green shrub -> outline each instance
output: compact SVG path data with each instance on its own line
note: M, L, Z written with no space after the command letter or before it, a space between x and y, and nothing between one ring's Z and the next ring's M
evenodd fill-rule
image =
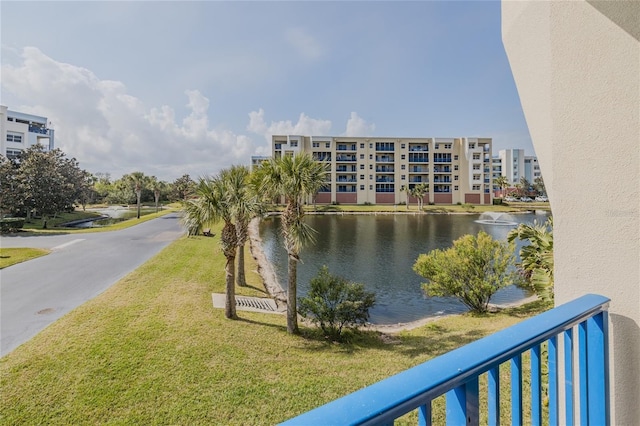
M326 337L336 340L340 339L343 328L356 328L360 325L365 324L369 317L369 309L375 305L375 294L365 291L363 284L349 282L343 278L329 274L326 264L310 282L310 289L308 295L298 300L299 304L298 311L301 316L319 325Z
M0 232L5 233L10 232L14 232L18 230L23 228L25 222L25 218L2 218L0 221Z
M500 289L509 285L518 283L519 276L515 271L514 244L495 240L485 232L480 231L477 236L466 235L453 242L453 247L446 249L437 249L419 256L413 267L415 272L429 281L422 286L428 296L449 297L455 297L463 303L474 312L487 312L490 297Z
M494 198L493 201L493 205L502 205L503 203L503 198Z

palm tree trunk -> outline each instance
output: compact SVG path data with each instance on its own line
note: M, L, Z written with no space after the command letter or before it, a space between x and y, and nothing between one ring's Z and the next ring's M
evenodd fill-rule
M137 219L141 218L140 217L141 207L140 208L141 195L141 191L136 191L137 199Z
M236 280L237 285L242 286L247 286L245 272L245 244L238 246L238 251L237 256L238 260Z
M299 334L297 319L297 256L291 252L288 256L288 280L287 303L287 332L291 334Z
M225 272L226 277L225 284L226 288L225 295L226 293L225 304L225 317L229 319L236 319L237 317L236 313L235 290L235 257L226 257Z

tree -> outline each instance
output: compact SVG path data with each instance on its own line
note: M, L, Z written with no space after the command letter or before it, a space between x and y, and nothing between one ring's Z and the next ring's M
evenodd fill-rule
M539 176L535 178L533 186L536 191L538 195L544 195L546 194L546 190L543 178Z
M281 227L284 243L288 256L287 314L287 332L298 334L297 311L297 265L301 248L306 244L314 240L313 235L314 230L304 222L304 203L311 196L315 195L325 184L326 164L314 161L310 154L300 153L292 156L286 155L282 157L263 162L253 175L252 184L257 194L262 194L267 200L284 196L285 208L281 216Z
M423 210L424 198L425 195L428 191L428 184L424 183L421 183L414 186L412 191L412 195L415 196L418 200L418 207L421 212Z
M183 201L188 199L195 191L195 183L187 173L174 181L171 185L171 200Z
M250 170L245 166L232 166L225 174L225 181L227 189L227 195L235 224L237 239L237 255L238 261L236 279L237 284L241 286L246 286L246 280L244 254L246 242L248 238L248 227L251 219L261 212L262 208L262 204L249 185Z
M37 144L23 151L19 158L16 178L17 190L20 194L24 208L29 219L33 210L42 216L43 228L46 228L47 219L59 212L71 209L78 196L83 174L74 158L68 160L60 149L48 151L41 145Z
M553 248L553 220L551 217L543 224L538 224L535 220L533 224L519 224L517 228L512 229L507 236L508 242L513 242L516 238L522 241L529 241L530 244L521 248L519 253L521 262L516 265L522 272L531 290L544 300L549 300L553 299L554 293L554 271Z
M532 187L530 182L523 176L524 177L521 177L519 184L520 182L521 187L523 190L525 195L529 195L530 192Z
M154 196L155 208L155 212L157 213L159 209L159 201L162 194L166 189L167 185L165 181L160 181L154 176L148 177L148 185L149 189L153 192Z
M504 197L505 195L505 191L509 184L509 181L506 176L502 175L493 180L494 185L496 185L500 187L501 191L501 196Z
M229 172L224 170L214 179L200 178L196 188L196 194L197 198L185 201L183 205L184 212L183 223L187 228L189 235L197 234L202 227L210 226L221 221L224 223L220 239L221 248L226 259L225 268L225 316L230 319L237 319L235 300L235 260L237 248L237 237L235 225L232 221L233 213L229 200L227 179Z
M356 328L360 325L365 324L369 317L369 309L375 305L375 294L365 291L363 284L349 282L343 278L329 274L328 266L323 266L315 277L311 279L309 292L306 297L299 299L299 312L303 317L311 319L314 323L319 324L325 335L332 339L339 340L344 326Z
M123 176L123 180L128 183L130 187L134 192L136 196L137 212L137 218L139 219L141 215L141 197L143 189L147 186L149 177L145 176L143 172L134 172L130 174Z
M429 281L422 285L428 296L453 297L458 299L474 312L486 312L491 296L500 289L517 282L517 274L513 270L515 260L513 255L514 247L513 243L506 243L494 240L491 236L481 230L477 236L466 235L454 241L453 247L446 249L437 249L419 256L413 267L414 271Z
M18 190L19 185L18 174L19 165L16 161L0 155L0 216L5 213L17 213L24 207L23 198Z

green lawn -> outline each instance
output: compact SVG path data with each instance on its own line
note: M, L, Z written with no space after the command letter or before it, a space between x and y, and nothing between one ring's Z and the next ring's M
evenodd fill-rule
M50 252L49 250L33 248L0 248L0 269L22 262L48 254Z
M180 239L144 265L99 296L71 312L0 361L0 424L208 424L241 425L274 424L515 323L547 307L539 304L488 316L463 315L445 318L414 330L387 337L373 331L351 335L348 344L329 343L311 329L302 327L303 336L287 335L285 316L237 311L242 319L235 321L224 319L223 310L212 309L211 293L224 291L224 259L219 249L218 238L193 237ZM258 275L251 271L247 276L250 286L239 290L242 295L264 296ZM434 408L436 423L443 418L442 403ZM256 269L252 262L247 271Z

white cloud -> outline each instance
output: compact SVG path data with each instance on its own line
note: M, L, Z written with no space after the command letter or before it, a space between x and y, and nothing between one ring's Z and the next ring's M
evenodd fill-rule
M290 120L271 122L268 126L264 119L264 109L260 109L249 113L250 121L247 130L263 136L270 143L272 135L329 135L332 125L330 120L315 119L301 113L295 126Z
M289 28L286 32L285 37L287 41L297 52L301 57L312 61L317 60L324 56L325 50L319 41L302 28Z
M8 105L10 109L46 116L51 120L56 132L56 145L68 155L77 158L81 167L93 172L108 172L115 177L138 170L165 180L172 180L186 173L196 176L212 174L232 164L247 164L254 150L251 139L228 130L211 130L209 120L209 100L197 90L186 90L188 115L179 123L172 107L166 106L147 108L141 100L129 94L125 85L120 81L101 80L88 69L56 61L32 46L23 50L21 63L16 66L2 65L2 88L30 106Z
M375 124L371 123L371 124L368 123L355 112L351 112L351 116L347 122L346 131L342 136L370 136L374 134L375 128Z

